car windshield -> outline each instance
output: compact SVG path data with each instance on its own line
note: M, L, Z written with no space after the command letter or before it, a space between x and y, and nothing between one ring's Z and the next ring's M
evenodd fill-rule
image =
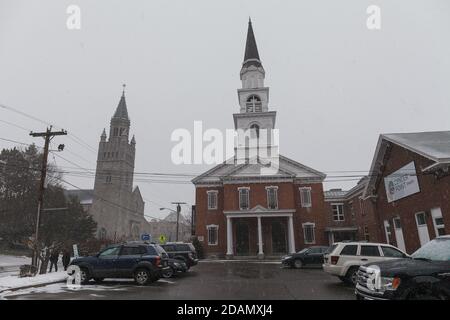
M450 261L450 238L439 238L433 240L429 242L412 254L412 258L417 259L422 259L438 261Z
M303 249L296 253L298 253L298 254L307 252L309 249L307 248L305 248Z

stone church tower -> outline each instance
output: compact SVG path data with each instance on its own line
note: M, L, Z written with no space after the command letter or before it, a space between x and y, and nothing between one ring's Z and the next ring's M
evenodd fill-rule
M129 139L130 131L130 122L125 97L125 92L123 92L116 110L110 122L109 139L104 128L100 138L94 188L94 199L90 212L98 224L98 237L116 240L139 240L141 234L149 231L149 224L144 217L144 203L138 187L133 188L133 180L136 145L135 136Z

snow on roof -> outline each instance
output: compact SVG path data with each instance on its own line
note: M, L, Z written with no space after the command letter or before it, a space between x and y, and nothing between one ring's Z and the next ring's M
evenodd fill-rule
M383 134L382 138L397 144L412 151L436 161L450 160L450 131L438 131L434 132L428 132L406 133Z

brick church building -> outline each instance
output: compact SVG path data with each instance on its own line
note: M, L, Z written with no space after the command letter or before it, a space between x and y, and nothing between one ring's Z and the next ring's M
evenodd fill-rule
M267 165L258 156L255 161L251 161L248 150L252 146L243 145L246 151L239 153L241 146L236 146L234 158L219 165L192 180L196 189L196 235L203 242L207 256L251 256L266 257L295 252L299 248L315 244L327 244L328 240L325 235L325 208L323 184L326 175L280 154L278 162L278 169L271 174L260 174ZM249 21L244 60L240 73L242 88L238 89L239 110L233 116L236 130L251 130L257 135L265 130L271 131L275 128L276 112L269 109L269 88L264 85L265 72L259 56L251 21ZM275 146L275 139L268 138L266 148L272 151ZM240 153L244 158L240 160Z
M323 184L325 174L280 155L277 170L271 174L260 174L268 164L262 160L251 161L250 152L253 146L236 144L234 157L193 179L196 190L195 234L203 244L207 256L225 257L242 256L268 257L291 253L313 245L328 245L342 241L364 241L389 243L411 254L430 240L440 235L450 234L450 131L380 135L368 176L363 177L356 186L349 190L333 189L324 191ZM250 130L258 136L259 131L275 129L276 110L269 110L269 88L264 86L265 71L260 60L251 22L249 22L244 59L240 74L242 88L238 89L239 111L233 115L236 130ZM275 141L268 139L265 147L271 151L276 147Z

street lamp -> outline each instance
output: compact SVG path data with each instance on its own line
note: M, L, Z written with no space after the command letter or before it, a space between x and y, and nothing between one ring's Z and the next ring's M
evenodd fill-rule
M167 208L163 207L159 209L162 210L167 210L178 213L177 214L176 225L176 242L178 242L179 226L179 215L181 211L181 204L187 204L183 202L172 202L172 204L176 204L177 205L177 209L176 211L172 209Z

